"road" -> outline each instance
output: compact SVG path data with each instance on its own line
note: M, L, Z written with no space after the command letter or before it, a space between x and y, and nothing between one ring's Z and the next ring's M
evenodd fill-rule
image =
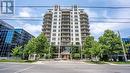
M85 64L81 62L57 62L53 61L51 62L47 61L45 62L41 62L38 64L27 64L11 63L0 63L0 73L130 73L130 65L112 65L104 64L100 65L92 64Z

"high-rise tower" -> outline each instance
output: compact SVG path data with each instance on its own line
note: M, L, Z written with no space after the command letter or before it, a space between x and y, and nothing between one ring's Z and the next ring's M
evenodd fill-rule
M50 44L55 46L55 56L63 58L69 58L69 55L72 44L73 45L80 47L82 47L83 42L86 36L87 36L91 33L89 33L89 28L88 17L87 13L85 13L83 9L78 8L78 6L72 6L72 8L63 8L57 5L52 9L49 9L48 12L45 13L43 20L43 28L42 30L45 35L50 43Z

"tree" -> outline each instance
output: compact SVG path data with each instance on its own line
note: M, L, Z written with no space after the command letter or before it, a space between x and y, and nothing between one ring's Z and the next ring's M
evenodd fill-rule
M83 47L83 52L85 56L86 57L91 58L89 59L93 60L93 58L97 58L95 59L98 60L98 58L101 54L101 44L99 42L95 41L93 36L87 36L84 42Z
M102 52L101 51L101 44L96 41L93 41L92 48L89 49L89 51L92 57L95 57L98 62L98 59Z
M36 39L36 51L35 49L36 54L40 55L40 57L43 57L44 55L49 53L49 50L50 46L48 42L46 37L45 37L44 33L41 33Z
M18 46L13 49L12 50L12 55L17 58L18 57L20 57L22 53L21 49L22 47L23 46Z
M70 54L71 59L79 59L80 57L80 51L79 46L78 46L71 44L70 50L71 56Z
M91 60L92 54L90 53L93 53L89 50L92 49L94 42L94 37L92 36L87 36L83 44L83 53L85 56L86 57L90 58Z
M32 54L37 54L37 55L39 58L44 56L45 58L45 56L49 58L51 57L52 49L50 45L47 40L47 39L43 33L41 33L37 38L33 38L25 45L24 50L24 55L28 57Z
M33 38L30 40L29 41L25 46L23 52L24 56L27 57L29 57L29 55L34 54L36 49L36 38ZM27 58L27 59L28 59L29 58Z
M99 37L99 41L102 46L102 51L103 55L109 56L107 57L112 60L113 55L118 54L122 52L121 45L120 36L119 38L118 34L114 33L114 31L110 30L105 30L104 34L103 35Z

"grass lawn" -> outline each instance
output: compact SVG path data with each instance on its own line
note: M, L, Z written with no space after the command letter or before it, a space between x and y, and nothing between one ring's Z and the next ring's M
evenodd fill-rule
M86 61L86 63L97 64L107 64L103 61Z
M25 63L32 63L37 61L25 60L9 60L3 59L1 60L0 61L1 62L12 62Z
M126 61L128 62L111 62L109 63L118 64L130 64L130 61Z

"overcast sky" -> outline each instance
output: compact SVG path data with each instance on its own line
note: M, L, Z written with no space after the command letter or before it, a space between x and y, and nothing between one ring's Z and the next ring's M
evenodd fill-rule
M124 7L126 6L127 7L129 6L130 8L130 0L15 0L15 5L18 6L22 6L24 5L29 6L27 5L36 6L45 6L43 5L49 6L53 6L57 4L62 6L69 5L69 6L77 4L79 7L82 6L88 6L105 7L111 7L115 6ZM115 31L120 31L122 37L126 37L130 36L130 23L94 23L90 22L90 29L91 35L95 36L96 39L102 34L104 30L109 29L111 29ZM99 21L99 19L93 19L90 17L105 18L130 18L130 9L125 8L123 9L110 9L106 8L102 9L86 8L83 9L87 12L87 13L89 16L89 20L92 21ZM25 7L17 8L16 6L15 10L15 14L13 15L0 15L1 20L3 18L20 17L42 17L44 15L48 8L42 7L39 8L35 7L36 8L29 7ZM40 34L42 27L42 21L31 21L15 20L4 20L8 23L13 26L17 28L22 28L26 30L35 36L38 36ZM130 22L130 19L105 19L103 21L109 21L120 22L118 21L127 22L125 21ZM42 20L42 18L38 18L36 19L40 19Z

